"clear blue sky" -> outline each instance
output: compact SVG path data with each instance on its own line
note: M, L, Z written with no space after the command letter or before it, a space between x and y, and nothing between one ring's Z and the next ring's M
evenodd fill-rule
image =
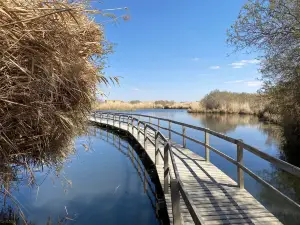
M212 90L216 89L240 92L256 92L260 87L258 67L256 56L239 53L231 54L233 50L226 45L226 30L237 18L239 11L246 0L189 0L185 1L163 0L107 0L102 4L96 6L102 9L128 7L131 19L127 22L120 21L118 25L111 23L105 25L106 39L118 45L114 48L115 53L108 56L108 67L105 71L107 76L121 76L120 87L100 88L107 94L109 99L130 100L155 100L159 99L181 101L196 101ZM126 13L123 11L115 13Z

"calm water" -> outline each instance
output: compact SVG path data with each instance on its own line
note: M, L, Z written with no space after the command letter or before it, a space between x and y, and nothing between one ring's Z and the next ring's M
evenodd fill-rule
M75 141L75 152L62 158L61 163L40 167L34 167L32 171L36 179L33 186L29 187L28 182L28 177L18 170L12 177L19 182L11 182L9 189L16 200L12 204L10 198L6 198L6 211L8 205L18 205L22 210L27 220L37 225L43 225L50 221L54 224L103 224L107 225L118 224L161 224L162 217L160 212L159 220L156 214L156 202L154 194L157 190L153 181L153 168L144 169L145 156L138 149L132 150L132 144L124 139L98 128L91 127L89 135L78 137ZM184 110L142 110L134 112L166 118L208 128L242 140L277 158L285 159L295 164L300 161L290 155L289 149L285 146L285 140L280 127L261 122L253 116L200 114L189 114ZM245 150L244 161L246 166L295 200L300 204L300 181L273 166L269 163L250 153ZM300 213L281 198L255 181L249 176L245 175L245 188L286 224L299 224ZM211 161L236 181L236 167L211 151ZM211 137L210 144L233 158L236 158L236 147L218 138ZM198 154L204 157L204 147L187 140L187 147ZM187 135L203 141L205 136L202 132L187 129ZM181 137L173 135L172 139L179 143L183 142ZM173 129L181 132L181 126L172 126ZM161 126L167 127L167 123L161 122ZM1 194L0 203L5 201ZM0 171L3 175L8 171Z
M150 190L150 186L155 192L155 187L151 180L149 175L137 153L132 148L127 141L122 140L118 137L104 131L91 127L89 136L78 137L75 142L76 153L68 156L64 163L54 170L44 167L43 172L39 171L43 168L35 168L36 185L32 187L27 187L28 180L19 183L13 182L10 190L24 213L27 220L36 225L57 224L81 224L98 225L103 224L107 225L120 224L130 225L135 224L157 225L161 222L157 219L155 211L156 203L154 195ZM17 204L10 204L14 206Z

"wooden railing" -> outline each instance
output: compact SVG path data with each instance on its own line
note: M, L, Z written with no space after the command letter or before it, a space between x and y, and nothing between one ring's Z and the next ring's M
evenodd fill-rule
M100 111L92 113L95 118L106 119L107 121L112 120L114 126L117 121L120 127L122 123L127 124L127 129L132 129L132 134L135 128L138 133L138 137L141 133L145 134L144 143L146 149L146 142L149 141L155 146L155 164L157 165L160 155L164 162L164 192L169 193L168 185L171 184L171 194L173 207L174 219L174 224L180 224L179 206L179 196L178 189L193 219L195 224L204 224L201 220L201 216L197 215L196 208L191 200L182 183L176 166L170 141L172 137L172 133L176 134L182 137L182 146L186 147L186 139L201 145L205 147L205 160L210 162L210 151L212 151L224 158L235 165L237 169L237 183L240 188L244 188L244 171L258 182L269 188L295 206L300 210L300 205L257 175L244 165L243 160L243 154L245 150L267 161L286 172L300 178L300 168L292 165L284 161L274 157L252 146L247 144L242 141L211 130L210 129L187 124L172 120L141 114L130 114L106 112L98 112ZM209 144L210 135L214 136L236 145L237 153L237 158L236 160L213 147ZM204 132L204 142L188 136L186 134L186 128L190 128L196 130ZM174 171L175 178L171 178L170 183L169 180L170 175L169 164L169 154ZM160 137L164 145L164 154L161 153L158 147L158 141ZM182 133L176 131L172 129L172 125L177 125L182 126ZM148 128L154 132L155 143L153 143L151 133L147 132ZM160 129L168 131L168 140L160 131ZM168 127L161 126L161 121L168 122ZM157 123L153 123L153 120L157 120Z

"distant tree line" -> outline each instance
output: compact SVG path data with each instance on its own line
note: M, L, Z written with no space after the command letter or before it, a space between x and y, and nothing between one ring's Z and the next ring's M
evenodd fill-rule
M129 102L132 104L137 104L142 102L139 100L133 100Z

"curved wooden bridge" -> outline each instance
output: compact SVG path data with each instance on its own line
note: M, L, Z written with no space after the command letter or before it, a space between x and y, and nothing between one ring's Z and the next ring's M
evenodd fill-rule
M138 114L129 114L96 112L90 117L90 121L98 123L102 125L109 126L125 131L139 142L155 165L162 186L164 191L165 200L171 224L179 225L184 224L258 224L281 224L281 222L261 204L248 192L244 188L244 172L245 172L262 184L266 186L289 202L300 210L300 205L295 202L247 168L243 163L243 152L246 150L267 161L275 165L279 168L297 177L300 177L300 169L292 165L265 153L241 141L205 128L190 125L167 119ZM213 151L235 165L237 168L237 183L210 162L210 151ZM236 145L237 153L236 160L209 145L210 135L220 138ZM192 141L205 147L205 159L186 148L186 140ZM205 143L186 135L186 128L202 131L204 134ZM182 145L172 141L172 133L182 137ZM172 129L172 125L182 126L182 133L176 131ZM169 127L163 127L160 125L161 121L167 122ZM166 130L168 134L166 138L160 130ZM152 120L157 120L157 123L153 123Z

